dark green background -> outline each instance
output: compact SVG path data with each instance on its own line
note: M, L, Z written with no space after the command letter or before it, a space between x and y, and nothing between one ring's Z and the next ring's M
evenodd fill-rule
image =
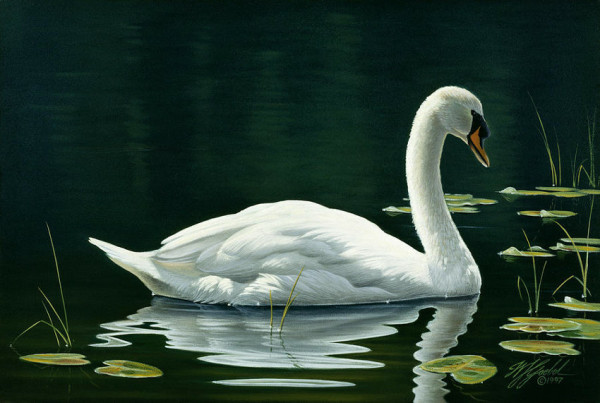
M507 263L496 254L511 245L524 247L523 227L536 244L552 245L561 234L554 225L516 216L517 209L572 208L581 214L564 222L575 235L585 235L590 198L557 202L546 198L506 202L495 192L507 186L526 188L549 184L550 174L529 93L538 106L553 143L556 136L561 146L564 184L571 184L570 159L586 157L588 120L600 103L600 4L594 1L498 1L308 2L50 1L0 1L0 400L109 399L287 400L412 401L413 351L434 311L425 309L414 324L398 326L396 335L356 343L373 349L368 358L385 364L384 369L328 372L290 371L284 376L347 379L356 387L325 390L249 389L212 385L212 380L277 376L282 372L219 366L196 361L198 354L166 349L163 337L138 336L126 350L91 349L102 323L119 320L150 304L150 293L132 276L113 265L86 241L89 235L135 250L150 250L171 233L205 219L237 211L256 203L288 199L307 199L364 216L414 246L420 247L408 216L391 218L380 211L384 206L405 204L404 153L413 115L424 98L441 85L460 85L479 96L493 136L485 143L493 166L484 170L462 143L451 137L447 142L442 164L445 191L501 199L478 214L453 216L481 268L484 284L475 319L452 353L483 354L499 366L499 374L480 386L457 386L450 381L448 401L468 401L471 394L483 399L594 401L599 395L598 342L575 343L584 354L572 361L571 375L560 386L536 386L534 382L519 391L507 390L506 370L514 362L533 358L502 350L496 343L516 335L498 329L509 316L526 315L528 306L519 300L515 282L518 274L532 284L530 262ZM103 379L89 370L44 370L22 363L8 346L14 336L44 315L36 288L40 285L54 300L58 298L45 222L53 229L77 349L98 362L120 354L160 366L167 374L157 381ZM572 255L550 263L543 282L542 315L566 315L546 306L556 285L577 270ZM16 345L21 354L55 349L50 331L39 328ZM591 259L591 292L600 295L598 258ZM582 294L573 281L557 297Z

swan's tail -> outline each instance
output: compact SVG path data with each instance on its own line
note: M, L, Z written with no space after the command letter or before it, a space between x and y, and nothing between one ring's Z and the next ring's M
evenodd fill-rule
M148 277L154 277L156 272L156 268L150 258L149 253L145 252L133 252L106 242L93 238L89 238L90 243L96 246L104 252L110 260L138 277L145 283Z

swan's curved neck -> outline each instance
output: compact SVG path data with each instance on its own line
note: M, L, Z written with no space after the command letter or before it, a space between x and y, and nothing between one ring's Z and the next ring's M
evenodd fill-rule
M406 174L413 221L424 248L429 272L433 285L440 288L440 292L446 296L474 294L479 292L481 280L477 266L470 252L461 237L452 219L445 201L441 182L440 163L446 132L438 117L436 110L423 104L415 117L408 144L406 160Z

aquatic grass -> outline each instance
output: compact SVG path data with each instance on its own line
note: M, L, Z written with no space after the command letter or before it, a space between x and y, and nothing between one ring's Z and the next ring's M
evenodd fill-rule
M296 287L302 273L305 267L302 267L293 285L284 308L279 328L280 333L282 331L285 319L288 311L290 307L297 297L298 295L293 296ZM270 321L269 325L271 330L273 327L273 306L272 293L270 289L269 291L270 313Z
M551 173L551 177L553 186L560 186L562 179L562 173L560 153L560 148L557 137L556 140L556 145L558 156L558 168L554 161L553 153L550 146L547 133L540 114L531 94L528 94L530 98L534 108L540 127L540 134L542 138L547 155Z
M577 256L581 275L581 279L574 275L572 275L562 282L555 290L552 295L556 294L566 283L572 279L577 280L582 286L582 296L587 302L587 295L591 295L588 286L589 255L589 251L585 251L585 264L581 256L580 248L578 248L574 239L569 233L565 227L559 223L555 222L562 230L570 241ZM587 238L590 238L591 225L595 196L592 196L590 207L590 212L588 218Z
M520 283L523 284L527 293L529 309L529 314L533 313L537 314L539 310L539 303L541 292L541 287L544 274L546 268L547 262L545 262L540 275L539 281L538 281L536 265L535 259L535 255L531 255L532 260L532 264L534 285L534 303L532 304L531 297L528 288L526 284L520 276L518 276L517 281L517 286L521 300L523 300L522 294L520 288ZM529 248L531 250L532 247L526 232L522 230Z
M50 228L48 224L46 223L47 230L53 255L62 305L63 316L62 318L48 297L39 286L38 289L43 298L41 302L44 310L49 320L39 320L30 326L22 332L12 341L11 346L15 344L18 339L39 325L44 325L50 327L52 330L59 348L61 347L60 339L65 343L65 347L70 348L72 345L72 341L70 336L68 318L66 306L58 262L55 248ZM52 314L54 314L54 316L60 326L60 329L54 322Z
M292 297L293 294L298 282L301 275L304 269L304 267L302 267L296 279L288 297L282 316L279 329L280 333L282 331L285 319L288 311L290 307L296 298L297 298L298 294Z

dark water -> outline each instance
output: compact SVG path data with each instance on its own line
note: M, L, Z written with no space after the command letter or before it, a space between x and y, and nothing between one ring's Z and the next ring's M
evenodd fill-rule
M495 192L508 186L524 188L551 184L548 164L529 94L535 100L552 141L560 141L563 185L572 184L571 161L588 159L588 120L600 103L600 3L591 1L483 2L268 2L0 1L0 329L0 400L102 400L305 401L433 401L444 398L450 401L597 401L600 397L599 341L572 340L582 354L575 357L549 357L548 368L561 359L568 364L560 383L533 379L518 389L510 386L509 367L522 361L533 362L536 356L502 350L499 341L527 336L498 329L509 317L527 315L528 305L519 299L516 281L519 275L534 289L530 261L507 263L496 254L510 246L525 247L523 228L536 245L552 246L562 234L556 225L516 216L518 209L572 209L580 214L563 222L573 235L585 236L591 198L570 199L530 198L508 203ZM462 143L449 138L442 163L445 191L499 199L476 215L453 215L481 270L484 283L479 300L435 301L350 308L291 308L282 337L268 333L268 310L198 306L152 297L135 278L112 264L85 241L91 235L136 250L150 250L171 233L200 221L240 210L252 204L285 199L306 199L359 214L418 248L418 241L408 216L388 217L380 209L389 205L402 205L405 196L404 152L411 121L420 102L437 87L450 84L467 87L481 98L493 136L486 144L493 167L483 170ZM21 331L44 316L38 285L56 302L59 297L45 222L51 226L57 250L75 347L95 364L82 369L44 368L18 361L18 355L56 350L51 331L40 327L21 338L13 351L8 345ZM498 366L498 375L479 385L460 385L448 378L414 369L420 361L446 354L481 354ZM166 374L155 380L127 380L97 376L92 370L106 359L133 359L160 367ZM570 255L551 260L543 277L540 316L579 316L548 307L554 289L571 274L578 274L576 258ZM331 388L303 388L231 386L214 381L274 378L343 382ZM590 256L590 289L596 301L600 290L599 257ZM572 280L554 297L581 296L581 287ZM592 235L599 237L597 211L592 217Z

